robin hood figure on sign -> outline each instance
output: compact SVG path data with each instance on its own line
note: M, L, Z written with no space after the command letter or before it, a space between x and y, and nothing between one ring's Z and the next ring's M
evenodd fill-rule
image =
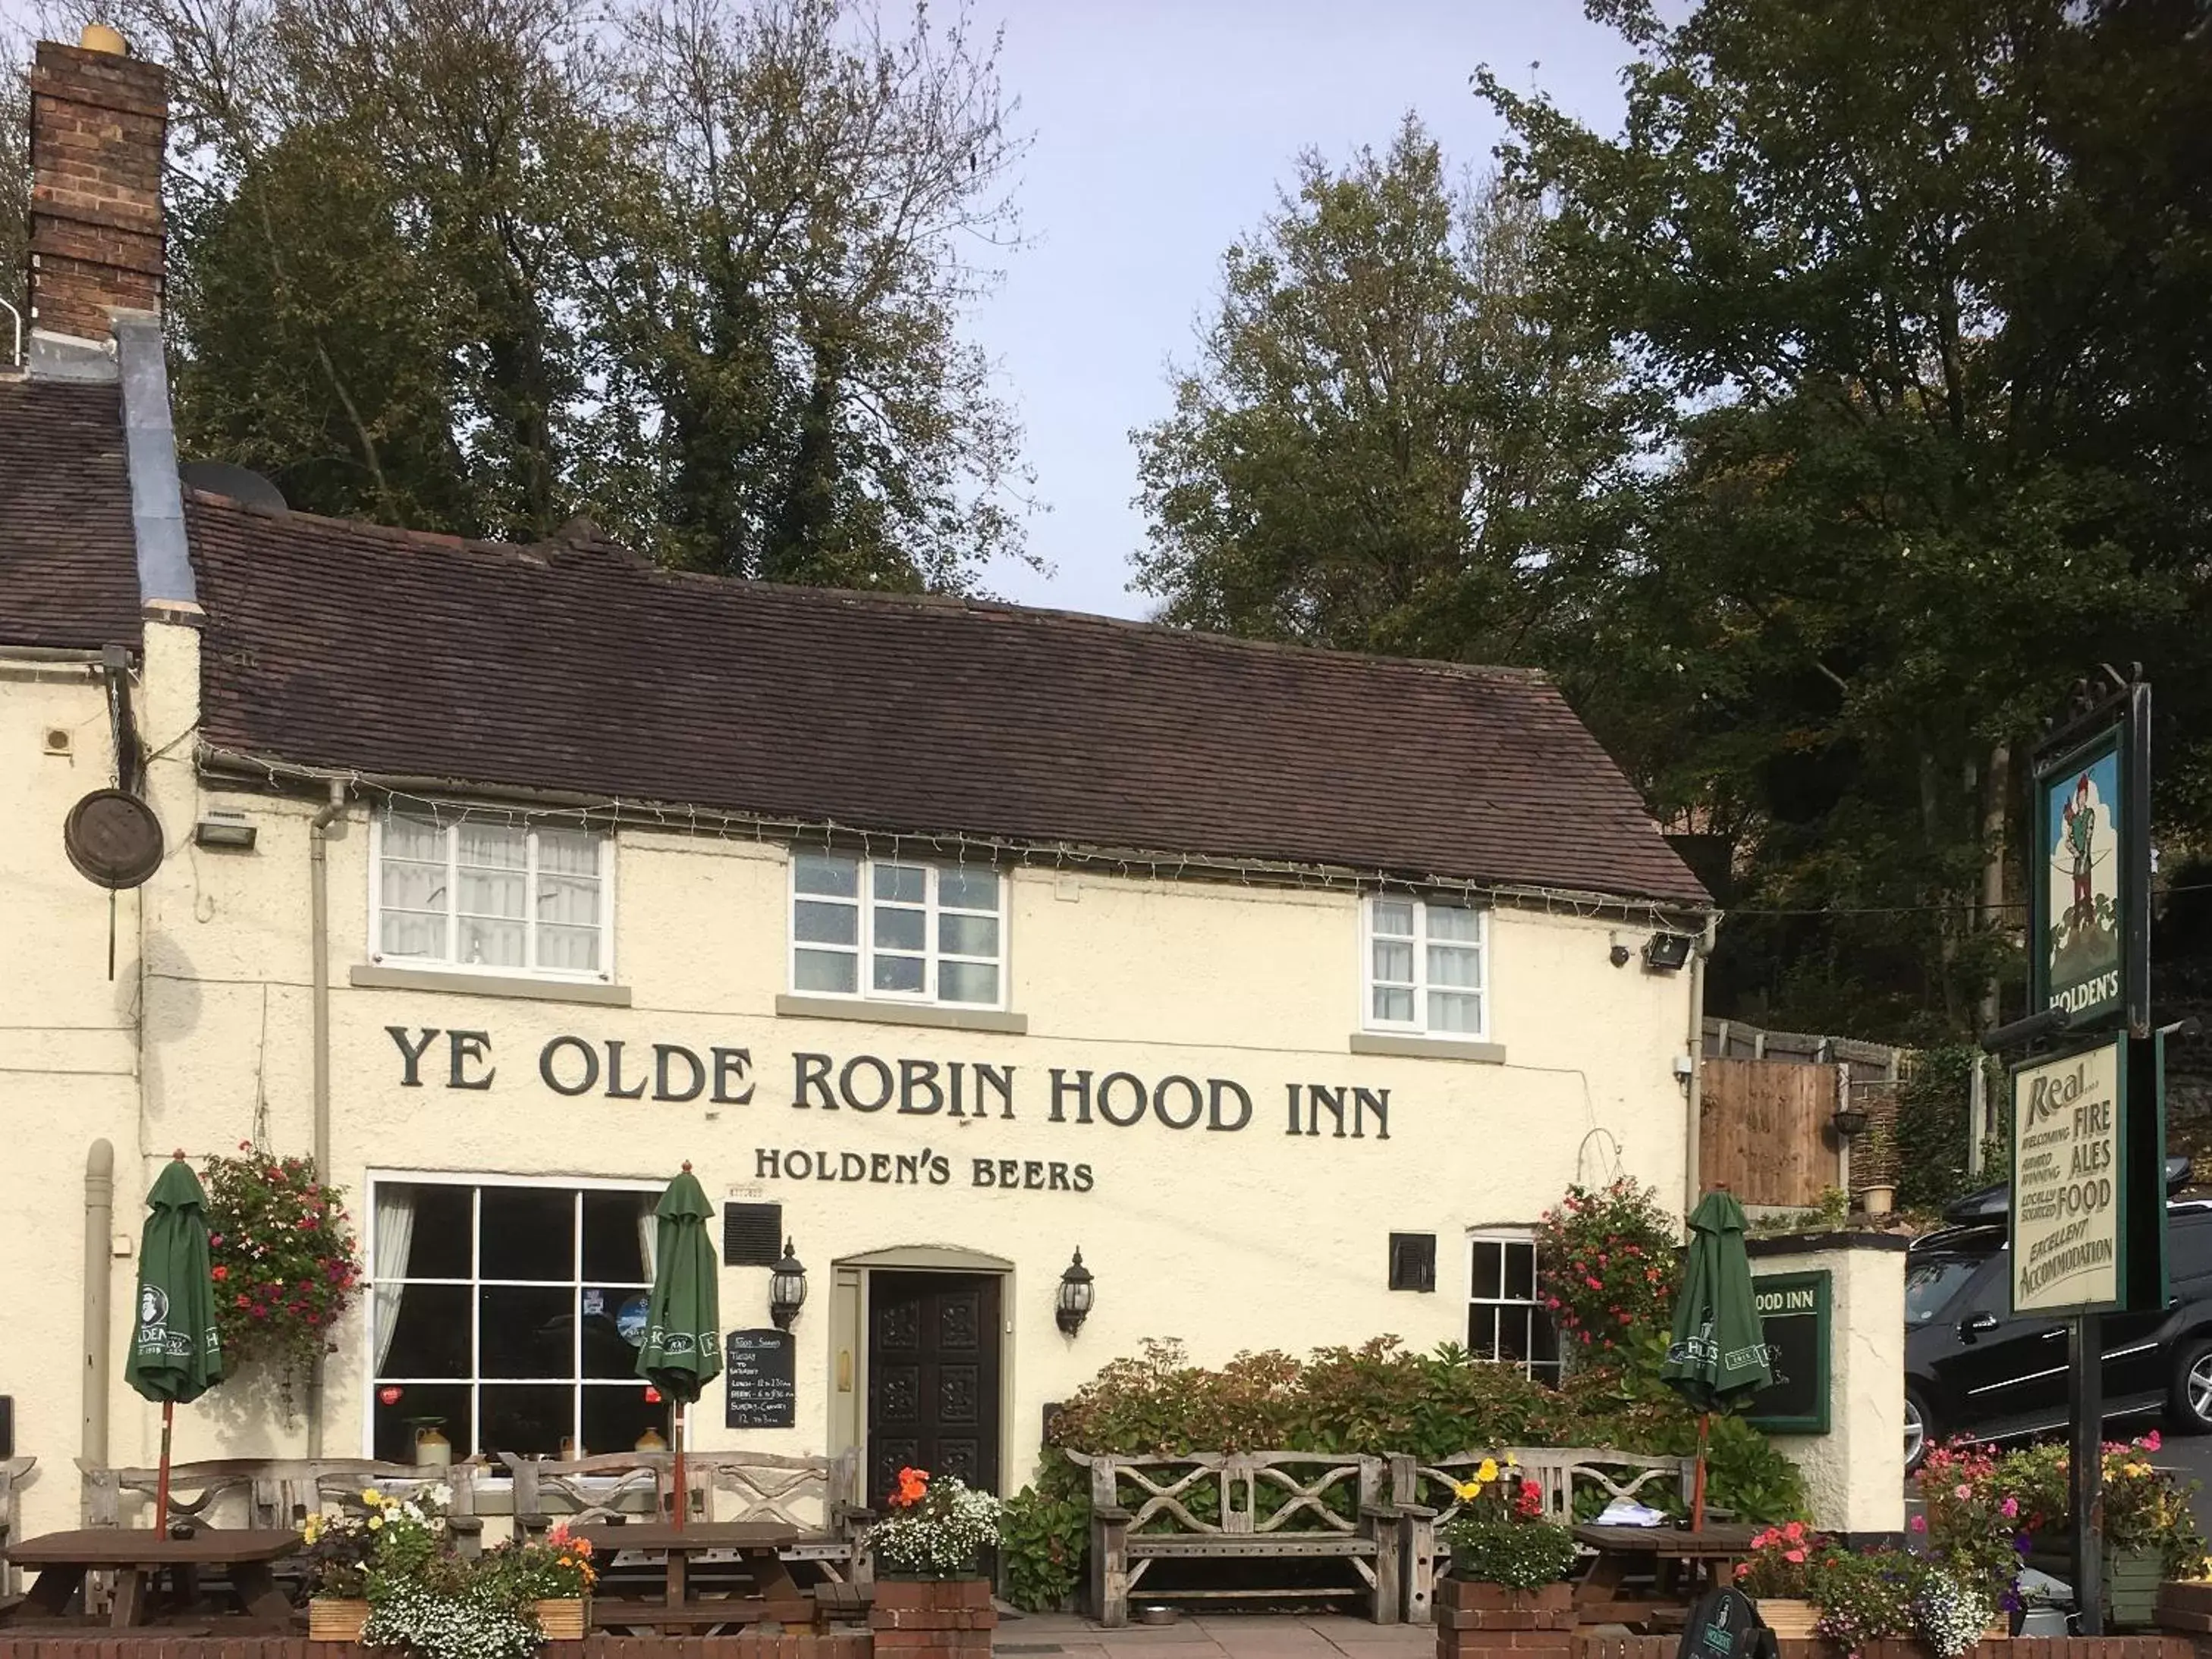
M2140 1030L2147 1020L2148 846L2148 687L2139 683L2122 686L2057 733L2039 755L2034 769L2033 834L2029 900L2032 1009L2063 1009L2075 1030L2125 1024Z

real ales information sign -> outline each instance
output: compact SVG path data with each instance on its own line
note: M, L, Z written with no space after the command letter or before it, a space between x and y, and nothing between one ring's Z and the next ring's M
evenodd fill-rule
M2118 1308L2125 1302L2128 1187L2124 1163L2127 1116L2126 1038L2116 1037L2092 1048L2031 1062L2014 1069L2010 1231L2011 1293L2014 1313L2064 1314Z

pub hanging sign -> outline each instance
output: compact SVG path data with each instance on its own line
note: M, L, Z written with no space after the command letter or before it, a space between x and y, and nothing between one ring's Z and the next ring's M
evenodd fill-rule
M2124 1024L2139 1036L2148 1030L2149 799L2149 686L2139 682L2116 684L2102 700L2088 705L2039 749L2033 764L2032 848L2028 901L2031 1011L2064 1010L2072 1030L2109 1029Z

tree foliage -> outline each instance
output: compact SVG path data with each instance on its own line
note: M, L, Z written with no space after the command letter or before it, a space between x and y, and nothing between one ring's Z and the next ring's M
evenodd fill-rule
M2211 33L2183 0L1883 0L1845 11L1774 0L1704 0L1674 24L1639 0L1590 0L1629 52L1623 125L1608 137L1484 72L1476 88L1509 123L1497 184L1454 196L1433 145L1409 123L1385 157L1300 164L1295 195L1224 262L1222 301L1167 418L1139 436L1150 543L1136 568L1176 621L1316 643L1540 663L1555 672L1672 829L1703 837L1730 922L1712 982L1717 1008L1798 1027L1917 1039L1988 1023L2014 958L2021 770L2041 721L2096 664L2142 662L2160 686L2165 826L2185 837L2212 817L2203 721L2212 653L2203 547L2212 507Z
M1136 435L1151 547L1138 558L1139 585L1164 600L1166 618L1188 625L1352 648L1515 662L1529 659L1571 614L1619 533L1621 449L1610 361L1535 318L1539 216L1493 181L1454 180L1435 140L1409 115L1382 155L1364 149L1340 170L1311 152L1299 160L1296 187L1255 236L1224 255L1219 310L1205 331L1199 361L1176 379L1174 413Z
M472 534L537 539L585 511L637 547L690 568L856 586L968 587L995 557L1024 556L1019 432L962 326L1016 233L1007 176L1022 148L995 73L996 43L975 41L963 15L941 27L919 6L901 30L847 0L635 0L589 15L556 0L124 0L125 25L176 73L172 313L180 431L187 449L269 471L296 507Z

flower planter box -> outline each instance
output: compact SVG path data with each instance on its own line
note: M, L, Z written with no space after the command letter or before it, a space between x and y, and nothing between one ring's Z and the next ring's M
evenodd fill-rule
M1455 1573L1439 1585L1437 1606L1463 1613L1571 1613L1573 1586L1565 1581L1530 1589L1520 1589L1458 1577Z
M588 1626L588 1598L570 1597L538 1601L534 1605L535 1615L542 1633L547 1640L582 1640Z
M370 1613L370 1604L364 1599L347 1599L317 1597L308 1601L308 1638L311 1641L357 1643Z
M2160 1586L2164 1576L2162 1551L2107 1552L2104 1561L2103 1576L2106 1607L2109 1620L2115 1625L2148 1627L2155 1620Z
M1820 1612L1818 1603L1807 1599L1778 1597L1759 1597L1755 1602L1760 1616L1778 1639L1807 1638L1812 1636Z

